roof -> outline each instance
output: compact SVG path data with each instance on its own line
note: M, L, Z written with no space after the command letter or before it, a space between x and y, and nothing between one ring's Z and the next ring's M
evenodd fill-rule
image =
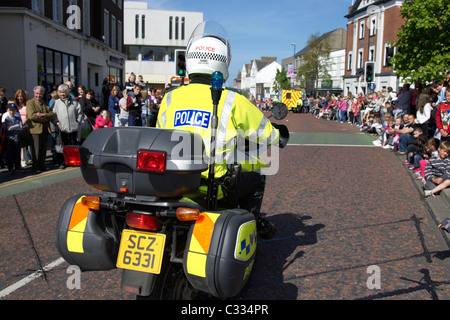
M344 28L341 27L325 33L320 36L317 40L319 43L326 40L326 39L330 38L333 34L339 32L337 31L341 31L346 32ZM304 54L310 50L310 48L308 45L301 50L296 53L295 56L299 56ZM346 37L344 37L345 43L345 47L346 45Z
M349 19L358 14L364 12L366 12L368 7L372 6L376 6L392 1L390 0L376 0L372 3L370 3L363 7L359 8L363 0L356 0L354 4L347 15L343 17Z
M247 74L248 75L249 75L252 67L254 62L258 71L262 70L264 68L274 62L277 62L277 57L268 57L264 56L259 60L252 60L250 64L244 64L243 69L244 67Z

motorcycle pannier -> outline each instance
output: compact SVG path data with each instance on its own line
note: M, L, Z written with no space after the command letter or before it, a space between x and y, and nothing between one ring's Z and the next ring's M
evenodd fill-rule
M218 212L208 212L202 213L201 217L190 230L184 255L184 271L193 287L197 289L211 294L216 297L222 298L233 297L240 292L248 280L253 264L256 253L256 224L254 215L244 210L235 209Z
M199 188L201 179L201 172L206 171L209 165L203 160L204 148L203 140L200 135L181 130L174 130L138 127L113 127L93 131L87 138L83 144L82 161L81 171L84 179L90 186L98 190L144 196L167 197L176 197L193 192ZM155 152L163 155L162 159L165 163L165 167L159 172L143 169L138 166L139 153L148 151ZM147 159L151 159L150 155Z
M113 215L107 214L100 214L88 208L81 203L82 194L70 198L66 201L60 213L56 228L55 241L56 246L59 253L69 264L79 266L82 271L91 271L110 270L115 268L120 239L116 236L111 219Z

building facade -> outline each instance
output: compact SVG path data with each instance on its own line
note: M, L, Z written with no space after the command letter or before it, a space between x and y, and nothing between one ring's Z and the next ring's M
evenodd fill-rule
M240 74L241 76L240 89L249 92L251 100L262 101L270 99L273 96L277 94L273 89L273 86L277 70L281 70L281 65L277 61L277 57L261 57L261 60L254 60L249 64L244 64Z
M203 12L197 12L156 10L147 9L147 2L127 1L124 4L124 16L125 24L124 49L127 57L126 66L126 73L127 77L132 73L143 76L144 81L153 87L162 88L168 83L175 81L175 56L174 54L176 49L186 49L187 44L190 37L196 26L203 21Z
M340 94L343 92L345 69L346 49L347 33L344 28L337 28L337 29L327 32L320 36L317 41L323 42L326 41L329 49L329 56L327 57L320 56L320 64L327 65L328 73L330 77L327 81L319 77L317 84L318 88L318 94L321 95L329 93ZM303 63L303 55L311 49L307 46L293 56L282 60L283 68L288 71L288 77L292 78L291 82L294 88L300 85L297 75L297 70ZM314 83L306 84L305 90L308 95L312 95L315 94L315 88L316 84L314 80Z
M354 94L361 92L367 93L371 90L364 76L363 72L367 62L374 62L375 66L375 75L373 83L375 86L372 90L377 91L385 88L392 87L394 91L399 87L402 86L402 82L392 70L389 64L389 55L395 53L395 48L391 48L391 43L396 40L396 35L399 29L404 23L400 13L403 0L356 0L353 6L349 8L349 13L345 16L348 20L347 29L347 43L346 70L344 80L344 85L345 93L350 92Z
M0 7L0 29L9 31L3 32L2 39L2 51L2 59L0 59L0 84L6 88L8 97L18 89L25 89L32 97L32 90L37 85L45 86L47 97L60 84L70 80L75 86L82 85L95 91L98 97L101 92L102 84L105 79L112 83L122 84L125 64L125 56L122 52L123 34L123 0L3 0Z

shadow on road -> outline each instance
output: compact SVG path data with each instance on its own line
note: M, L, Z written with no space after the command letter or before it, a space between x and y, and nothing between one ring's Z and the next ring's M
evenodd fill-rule
M269 218L277 227L277 232L274 238L270 240L259 240L258 247L258 253L250 280L243 292L236 298L241 299L291 300L296 300L298 292L297 286L285 281L291 277L290 275L298 273L299 259L303 258L305 254L301 247L317 243L317 232L326 226L322 224L308 225L304 223L312 218L309 215L301 216L291 213L283 213Z

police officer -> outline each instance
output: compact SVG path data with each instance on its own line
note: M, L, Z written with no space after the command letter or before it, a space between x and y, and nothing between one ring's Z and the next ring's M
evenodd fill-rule
M240 157L242 150L237 150L242 138L246 139L254 145L267 147L277 143L279 139L279 133L259 109L252 104L243 96L231 90L224 89L218 107L218 130L216 142L216 149L215 178L221 180L229 173L230 165L236 162L241 163L242 169L236 191L233 197L237 197L237 204L255 215L260 237L269 239L275 232L275 226L261 217L260 212L265 185L265 176L260 174L265 164L259 159L252 159ZM186 54L186 67L190 80L190 85L180 87L167 93L160 106L157 123L158 128L180 129L198 133L202 135L206 150L206 155L210 152L211 126L213 107L211 96L211 76L215 71L219 71L223 74L225 82L229 75L228 68L231 60L230 47L226 32L218 23L211 21L205 21L197 26L188 43ZM201 175L205 180L208 176L208 170Z
M303 100L300 98L297 102L297 113L302 113L303 105Z

